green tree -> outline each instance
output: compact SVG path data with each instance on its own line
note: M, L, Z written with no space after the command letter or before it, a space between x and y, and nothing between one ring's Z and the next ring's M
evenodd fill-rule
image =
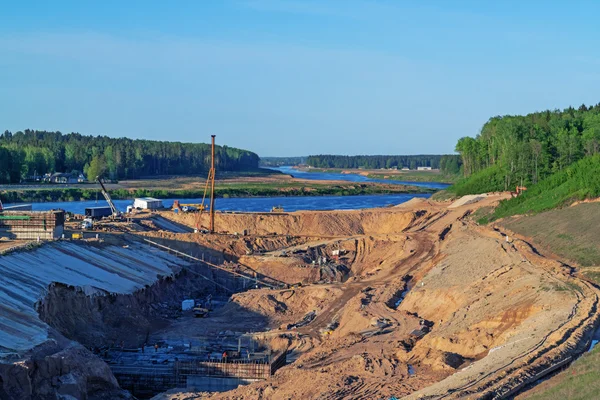
M99 155L93 157L89 165L85 171L86 176L89 181L95 181L96 177L103 176L107 169L106 160L105 162L104 156L97 156Z

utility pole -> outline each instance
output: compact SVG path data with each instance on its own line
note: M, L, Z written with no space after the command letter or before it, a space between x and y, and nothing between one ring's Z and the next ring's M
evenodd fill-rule
M211 179L211 187L210 210L210 230L209 228L210 233L214 233L214 216L215 212L214 205L215 201L214 197L215 179L215 135L211 135L212 140L211 157L211 169L210 173Z

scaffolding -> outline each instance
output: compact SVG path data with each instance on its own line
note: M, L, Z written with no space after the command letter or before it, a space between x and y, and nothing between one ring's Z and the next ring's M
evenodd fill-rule
M126 365L122 363L110 365L113 373L119 382L120 386L128 390L137 397L150 397L158 393L175 388L205 391L221 391L230 390L240 385L267 379L286 364L287 349L273 354L269 353L249 359L238 358L230 359L192 359L188 356L180 355L182 359L175 358L174 362L158 362L152 365L140 365L134 364Z
M61 210L56 211L38 212L10 211L3 210L0 214L0 237L6 237L10 239L37 240L35 239L46 240L59 239L64 231L65 213Z

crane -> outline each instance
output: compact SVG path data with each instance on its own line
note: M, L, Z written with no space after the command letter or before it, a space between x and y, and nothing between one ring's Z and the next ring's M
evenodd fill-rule
M117 209L112 200L103 183L102 179L98 176L97 175L96 180L100 185L101 187L101 191L103 195L110 207L112 212L112 217L116 219L121 219L122 217L122 213Z

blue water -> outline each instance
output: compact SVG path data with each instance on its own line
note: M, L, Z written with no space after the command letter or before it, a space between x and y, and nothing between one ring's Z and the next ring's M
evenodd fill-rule
M451 184L432 182L415 182L380 179L373 179L357 174L326 173L316 172L307 172L298 170L288 166L282 166L274 169L293 176L296 178L312 180L339 180L355 182L371 182L407 185L431 188L440 189L446 189Z
M231 198L215 198L215 209L222 211L242 211L263 212L270 211L273 206L282 206L285 211L312 210L353 209L380 207L399 204L407 201L414 197L428 198L430 194L391 194L387 195L334 196L271 197ZM61 209L83 215L85 207L109 206L104 200L94 201L54 202L32 203L33 211L45 211L53 209ZM120 211L125 212L128 205L132 205L133 200L114 200L115 205ZM202 199L177 199L182 203L201 203ZM171 207L175 199L163 199L163 206Z
M222 211L237 211L266 212L275 206L282 206L285 211L312 210L353 209L380 207L399 204L407 201L414 197L428 198L430 194L385 194L381 195L333 196L268 197L230 198L216 198L215 209ZM312 173L298 171L289 167L278 167L277 170L299 178L315 180L340 180L356 182L380 182L394 184L407 184L438 189L442 189L448 186L447 184L424 182L405 182L389 180L377 180L354 174ZM33 211L45 211L53 209L60 209L79 214L83 214L86 207L109 206L104 200L56 202L32 203ZM132 205L133 200L114 200L115 206L121 211L125 213L127 206ZM202 199L177 199L182 203L201 203ZM174 199L163 199L163 205L168 208L172 206Z

